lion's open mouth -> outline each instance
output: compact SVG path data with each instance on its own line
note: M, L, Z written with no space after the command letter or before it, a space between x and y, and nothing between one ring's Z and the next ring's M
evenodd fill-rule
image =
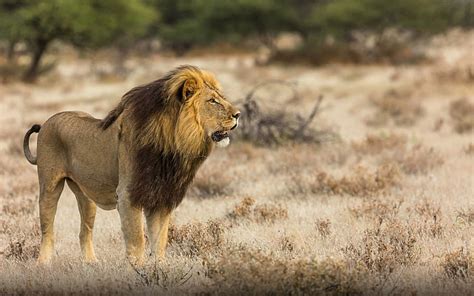
M212 133L211 137L214 142L219 142L227 138L229 138L229 133L226 131L215 131L217 132Z

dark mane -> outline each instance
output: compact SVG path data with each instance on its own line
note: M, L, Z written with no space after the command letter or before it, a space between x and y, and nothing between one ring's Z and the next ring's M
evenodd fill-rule
M178 206L181 202L198 169L207 157L210 151L204 152L205 156L199 159L192 159L180 153L169 153L157 151L153 147L147 146L138 150L135 159L134 168L134 172L129 189L131 201L136 206L141 207L148 211L152 212L163 209L171 210Z
M138 127L143 125L147 119L154 114L164 109L166 105L164 87L168 77L163 78L147 84L136 87L127 92L122 98L119 104L112 110L108 114L100 123L100 127L105 130L116 121L126 108L130 108L134 120L134 124Z
M162 144L158 145L151 143L142 144L141 139L150 138L150 131L149 127L151 121L162 122L164 116L178 117L182 88L172 82L184 71L194 71L201 73L200 69L190 66L184 66L178 68L162 78L147 84L133 88L124 95L119 103L100 123L100 127L105 130L109 127L123 114L132 128L132 146L129 153L133 153L132 176L128 189L131 201L135 206L143 208L147 211L155 211L163 209L171 210L177 206L182 200L199 167L210 153L210 145L206 145L198 157L175 150L166 149ZM169 141L171 129L160 136L153 134L154 141L158 143Z

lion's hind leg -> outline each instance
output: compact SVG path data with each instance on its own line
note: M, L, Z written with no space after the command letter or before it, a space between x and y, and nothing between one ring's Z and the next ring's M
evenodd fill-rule
M86 196L82 192L78 185L71 180L67 179L68 186L72 190L76 197L80 214L81 220L80 232L79 236L82 255L85 262L90 263L97 262L93 246L92 236L96 213L96 204L92 201Z
M42 179L40 174L40 189L39 204L40 218L41 232L42 234L40 250L38 261L40 263L50 263L54 250L54 221L56 213L58 201L64 186L64 177L54 182L54 179L46 180Z

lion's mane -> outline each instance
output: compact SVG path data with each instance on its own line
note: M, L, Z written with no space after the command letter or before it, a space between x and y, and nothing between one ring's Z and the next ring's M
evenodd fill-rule
M149 211L175 208L182 200L199 167L211 152L212 142L205 136L197 111L201 91L205 86L218 90L219 86L213 75L196 67L190 66L181 66L164 77L151 83L134 88L125 94L118 106L109 113L100 123L102 129L106 129L120 118L120 122L130 125L133 171L132 179L128 189L132 203Z

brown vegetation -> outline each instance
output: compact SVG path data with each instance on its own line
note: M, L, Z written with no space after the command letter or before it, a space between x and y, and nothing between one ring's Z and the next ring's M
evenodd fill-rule
M228 255L217 259L208 263L209 276L213 281L213 287L217 288L225 294L231 295L252 294L273 294L280 295L284 293L297 294L327 294L331 295L350 294L358 294L363 291L362 284L363 273L359 272L344 261L328 259L324 261L308 260L286 260L282 258L276 258L270 254L266 254L261 251L242 248L228 250Z
M417 240L415 230L411 228L409 224L405 222L397 220L388 220L386 221L381 221L372 229L366 230L363 235L362 240L359 244L350 244L344 251L347 258L356 264L361 263L370 271L384 274L391 273L398 267L411 265L415 264L418 258L419 252L416 245Z
M247 220L254 221L258 223L267 222L273 222L277 220L284 219L288 218L288 210L280 205L270 204L259 204L255 205L256 201L251 197L246 197L239 203L235 206L231 212L226 215L226 217L236 222L240 220Z
M458 100L454 101L450 104L450 110L449 108L451 118L453 122L454 130L459 133L466 133L470 132L474 130L474 104L470 102L465 98L463 98Z
M391 89L385 93L382 97L372 100L372 103L376 109L376 113L366 122L370 125L379 126L388 124L391 122L398 126L413 126L420 118L424 114L424 110L419 102L414 98L412 98L412 93L405 91L400 91L395 89Z
M463 248L459 249L459 250L445 254L444 258L444 262L442 264L444 270L446 274L449 278L457 279L466 280L466 278L470 277L474 271L474 258L468 251Z

